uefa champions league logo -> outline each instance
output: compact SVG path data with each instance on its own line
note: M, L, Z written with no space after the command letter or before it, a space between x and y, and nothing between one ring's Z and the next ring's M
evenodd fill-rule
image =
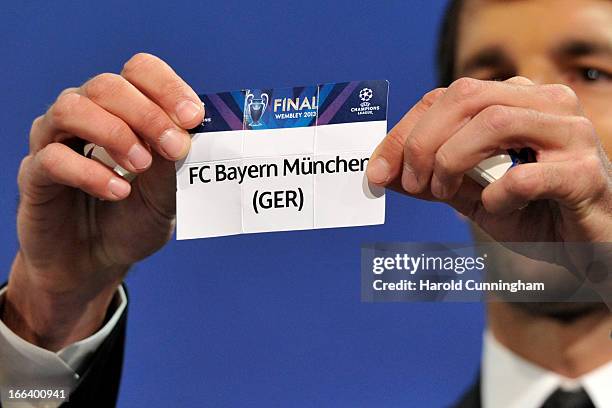
M359 98L364 102L368 102L372 99L373 95L373 93L372 89L368 88L363 88L359 93Z
M270 96L265 93L261 93L260 97L256 99L253 94L249 92L246 97L245 102L245 112L247 112L247 116L250 126L253 127L261 126L260 120L264 113L269 103Z
M381 105L372 104L372 100L374 96L374 92L371 88L365 87L358 92L358 97L361 102L358 107L356 106L351 108L351 112L357 115L372 115L376 112L381 111Z
M370 102L369 102L373 97L374 94L372 89L368 88L363 88L359 93L359 97L362 102L359 106L364 107L370 106Z

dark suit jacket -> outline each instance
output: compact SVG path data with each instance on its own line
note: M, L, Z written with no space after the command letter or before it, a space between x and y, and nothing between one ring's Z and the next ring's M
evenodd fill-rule
M81 373L81 380L78 387L70 396L68 401L61 405L61 408L72 408L91 407L110 408L115 407L118 394L123 362L127 315L127 307L115 328L104 341L89 362L86 371Z
M480 408L481 406L480 376L478 376L476 380L473 384L464 394L456 404L452 405L452 408Z

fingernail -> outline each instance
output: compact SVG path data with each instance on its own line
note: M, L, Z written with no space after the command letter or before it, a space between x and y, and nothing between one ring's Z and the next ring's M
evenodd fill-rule
M390 174L390 166L386 159L382 157L377 157L369 162L366 170L366 174L370 182L377 184L383 184L387 182L389 178Z
M130 149L128 153L128 160L134 169L141 170L147 168L150 164L152 160L152 157L148 151L144 147L139 144L134 144Z
M414 193L418 192L418 181L413 169L408 163L404 163L402 178L402 186L406 191L410 193Z
M432 193L436 198L441 199L445 199L446 197L446 188L440 181L436 174L434 173L432 177L431 184L431 189Z
M110 192L114 197L118 199L122 199L128 196L130 192L131 188L130 184L126 181L122 179L116 178L111 178L108 184L108 188Z
M195 117L201 112L202 108L202 104L197 104L190 100L184 100L177 105L176 109L176 113L177 117L182 124L192 123Z
M167 129L162 135L159 142L161 148L166 155L173 160L177 160L185 156L187 148L186 135L175 129Z

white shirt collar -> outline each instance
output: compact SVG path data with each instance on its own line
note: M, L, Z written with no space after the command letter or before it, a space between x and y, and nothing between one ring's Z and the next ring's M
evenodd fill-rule
M504 346L487 330L484 335L481 381L482 399L482 408L539 408L550 395L559 387L570 390L583 387L597 408L612 407L612 361L577 379L570 379L540 367L520 357Z

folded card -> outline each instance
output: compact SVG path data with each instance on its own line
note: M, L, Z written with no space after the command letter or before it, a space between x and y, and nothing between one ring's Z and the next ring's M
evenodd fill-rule
M387 133L387 107L388 81L355 81L311 86L276 89L249 89L200 96L207 112L202 125L193 130L192 147L187 157L177 165L177 239L188 239L248 233L383 224L385 213L384 189L368 184L365 172L369 156Z

